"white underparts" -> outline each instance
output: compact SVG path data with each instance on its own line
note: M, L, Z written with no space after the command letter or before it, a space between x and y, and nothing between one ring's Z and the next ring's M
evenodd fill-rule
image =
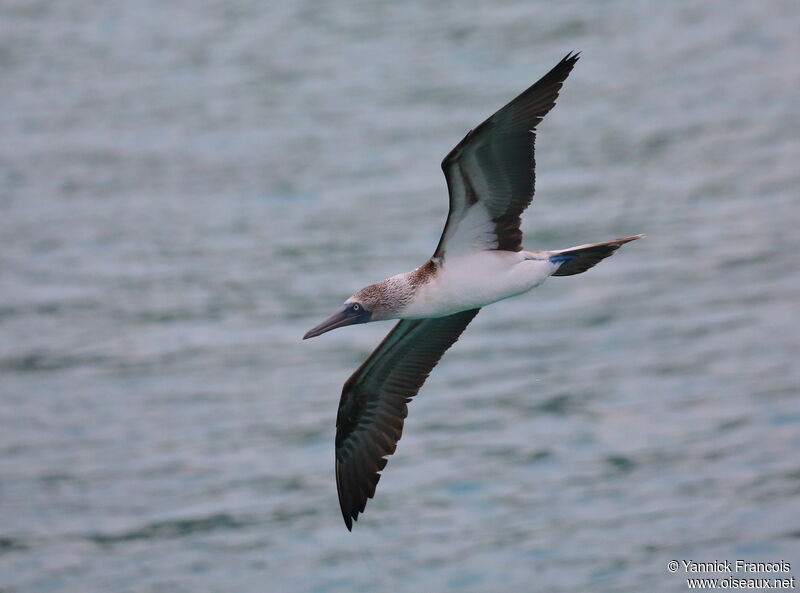
M529 252L483 251L461 256L453 256L448 244L448 252L443 265L429 281L417 287L413 299L401 310L399 318L419 318L444 316L465 310L484 306L528 291L539 285L556 270L557 266L545 258L531 258Z

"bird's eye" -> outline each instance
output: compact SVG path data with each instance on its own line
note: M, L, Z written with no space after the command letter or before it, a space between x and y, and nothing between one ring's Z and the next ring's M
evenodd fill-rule
M357 303L356 303L352 305L352 310L355 311L359 311L361 308L361 306Z

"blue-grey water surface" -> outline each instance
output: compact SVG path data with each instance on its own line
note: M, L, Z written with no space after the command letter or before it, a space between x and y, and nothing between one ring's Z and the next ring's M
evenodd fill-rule
M800 577L800 240L800 11L795 1L453 2L71 1L9 0L0 8L0 591L41 593L450 591L479 592L683 592L685 575L665 570L670 559L786 560ZM555 248L642 232L648 235L584 275L552 279L533 293L484 309L413 401L404 437L365 513L350 535L340 518L333 477L334 420L341 384L391 326L387 323L343 329L305 343L299 338L357 288L422 263L436 245L448 204L439 161L464 133L548 70L571 49L584 53L537 137L537 196L524 224L528 248Z

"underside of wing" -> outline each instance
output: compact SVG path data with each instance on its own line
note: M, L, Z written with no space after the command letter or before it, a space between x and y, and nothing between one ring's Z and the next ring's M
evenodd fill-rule
M441 318L401 320L344 385L337 417L336 448L336 481L341 510L348 529L352 530L352 523L364 509L368 498L373 496L387 457L393 453L401 436L408 403L419 390L429 374L445 352L458 338L480 309L472 309Z
M465 136L462 140L443 160L442 166L448 185L450 207L447 221L433 258L445 259L448 253L467 252L489 249L519 251L522 247L522 234L520 230L520 215L530 203L534 194L535 176L534 146L536 126L553 106L563 83L578 59L578 54L568 54L551 71Z

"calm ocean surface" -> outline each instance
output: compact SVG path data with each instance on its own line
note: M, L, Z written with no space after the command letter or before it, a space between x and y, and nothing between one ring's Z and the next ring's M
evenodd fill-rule
M343 2L6 0L0 2L0 584L1 593L412 592L673 592L686 590L685 574L666 571L669 559L787 561L800 578L800 12L796 1L561 2ZM584 52L553 111L538 130L538 194L524 222L528 248L556 248L643 232L649 235L583 276L552 279L534 292L483 310L413 402L403 438L365 514L349 534L340 518L333 476L334 421L342 383L392 326L387 323L344 329L304 343L299 338L357 288L422 263L435 248L448 206L439 162L464 133L543 74L571 49Z

